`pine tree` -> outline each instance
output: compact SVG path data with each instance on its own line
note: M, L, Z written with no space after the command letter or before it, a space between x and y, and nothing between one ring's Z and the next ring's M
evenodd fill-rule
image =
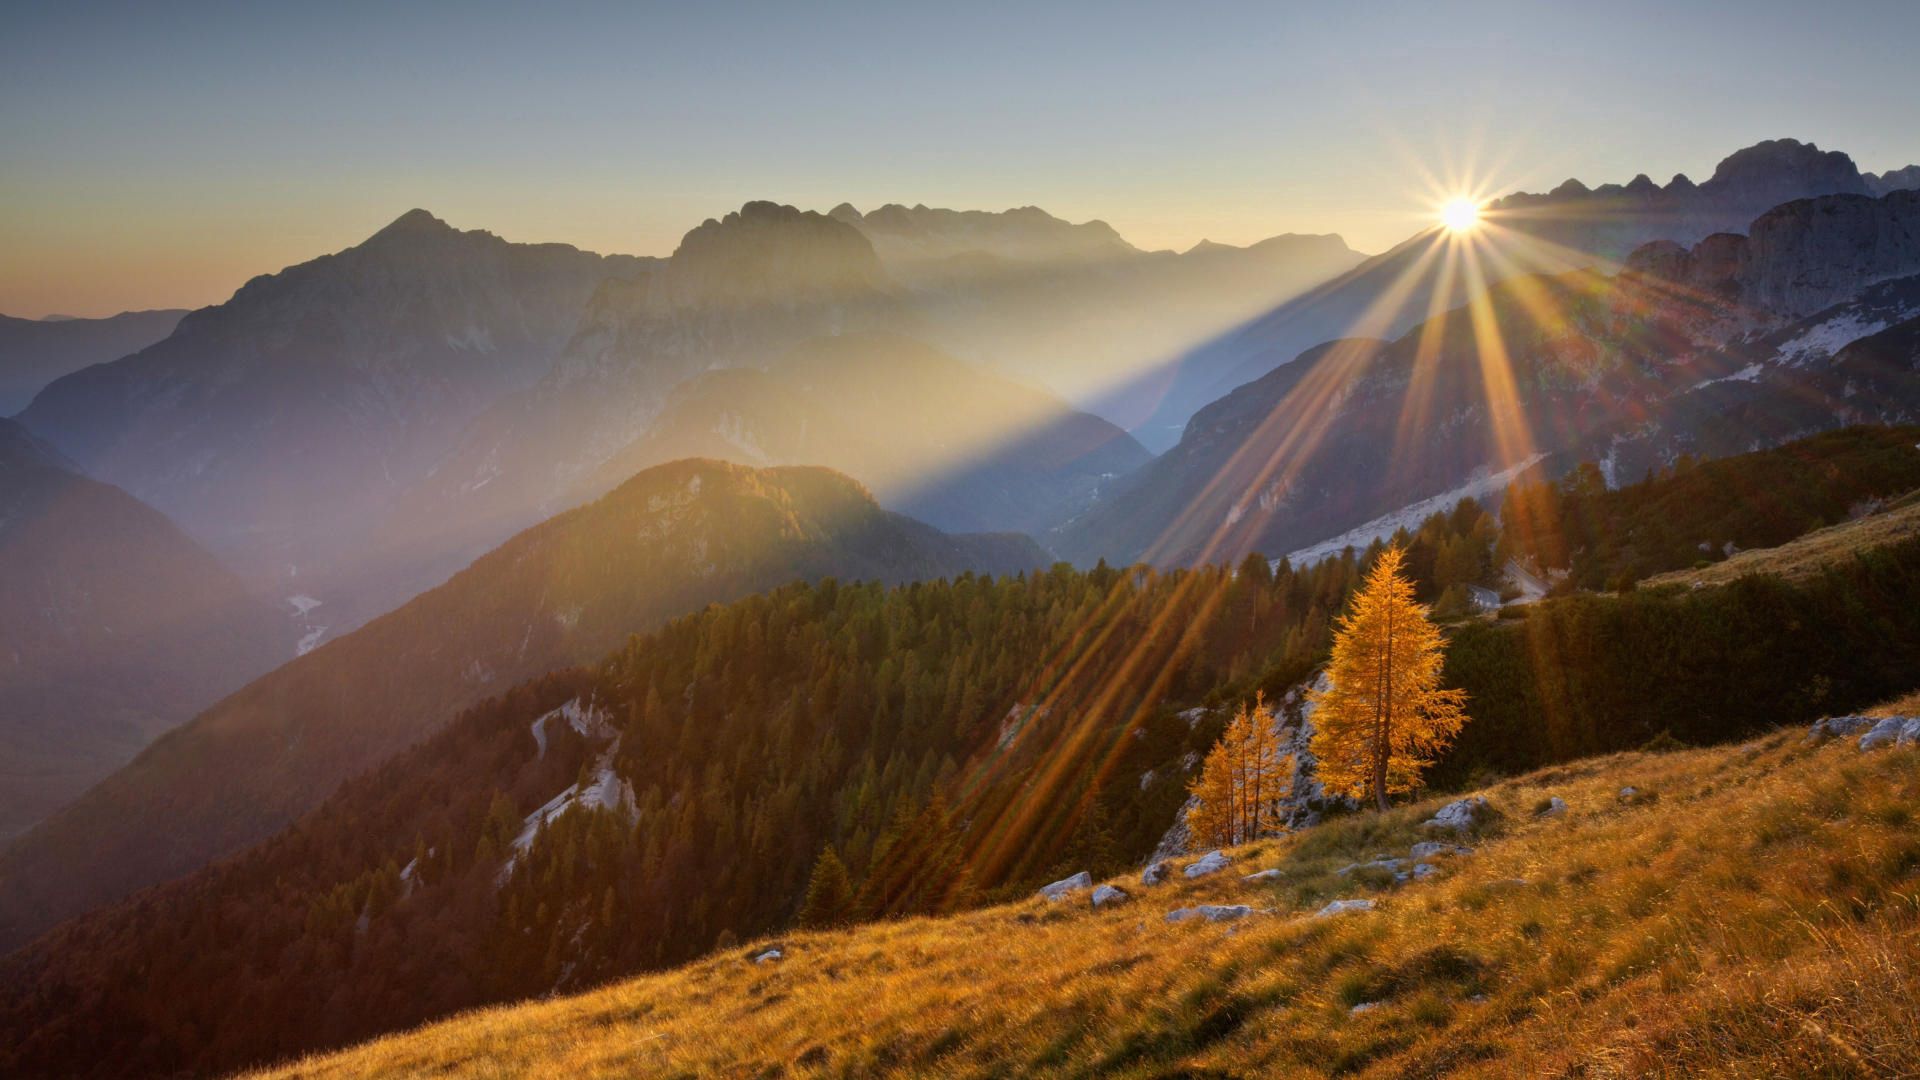
M840 925L851 919L854 898L853 890L846 867L830 844L821 853L814 866L798 920L802 926L818 928Z
M1388 794L1412 790L1420 784L1420 773L1467 722L1464 691L1440 687L1446 641L1415 598L1413 585L1402 572L1404 554L1397 545L1380 553L1347 614L1337 624L1327 692L1316 692L1312 749L1318 761L1318 775L1327 790L1357 796L1370 792L1380 810L1388 808Z
M1195 841L1206 846L1222 846L1249 842L1275 825L1275 802L1284 794L1291 771L1291 761L1281 753L1273 714L1258 694L1251 708L1244 703L1208 756L1190 790L1196 801L1188 813L1189 832Z

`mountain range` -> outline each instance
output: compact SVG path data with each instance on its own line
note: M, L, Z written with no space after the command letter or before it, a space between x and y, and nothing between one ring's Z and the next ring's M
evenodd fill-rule
M1296 688L1318 657L1370 543L1401 535L1428 600L1498 593L1491 510L1511 485L1593 475L1613 487L1848 424L1915 421L1920 404L1920 197L1913 168L1866 175L1845 155L1781 139L1731 154L1708 181L1561 187L1497 200L1471 237L1428 230L1373 258L1328 235L1142 252L1101 222L893 205L818 213L762 201L697 226L662 260L511 243L412 211L358 246L258 279L129 354L59 376L0 435L0 688L5 813L25 832L0 852L0 948L27 945L0 969L0 1021L36 1063L118 1056L124 1070L233 1068L500 999L575 987L781 927L823 854L845 857L871 916L950 911L1086 862L1134 859L1163 835L1220 723L1211 702ZM1796 611L1905 603L1906 578L1864 562ZM1825 658L1830 686L1787 690L1859 699L1888 680L1880 653ZM1535 738L1539 707L1494 684L1474 690L1510 741ZM1738 596L1644 601L1715 633ZM1639 618L1631 600L1551 608L1557 620ZM1690 690L1703 716L1731 707L1718 683ZM149 972L141 994L112 989L106 971ZM192 991L231 983L243 1016Z
M1913 301L1920 267L1920 191L1898 191L1886 196L1834 195L1787 203L1754 219L1747 234L1714 234L1690 248L1659 240L1629 255L1627 272L1611 277L1592 269L1510 277L1492 286L1482 301L1438 314L1391 340L1349 339L1319 346L1197 413L1178 446L1114 486L1111 495L1049 539L1064 555L1181 565L1200 559L1236 559L1252 550L1282 556L1338 536L1360 545L1401 525L1403 508L1495 493L1527 467L1555 473L1595 458L1626 480L1687 454L1725 454L1848 423L1901 421L1912 415L1914 358L1879 354L1871 378L1855 365L1829 367L1828 360L1851 340L1920 315Z
M894 583L978 573L1011 574L1043 567L1047 556L1027 538L1007 535L953 536L880 509L864 489L842 475L815 466L760 470L693 459L645 470L605 496L520 534L449 580L397 609L266 674L160 738L125 767L9 846L0 857L0 947L15 945L57 920L190 870L272 834L331 794L337 785L436 731L463 708L540 674L597 659L631 635L711 604L763 591L792 581L828 578ZM187 640L199 664L222 654L217 644Z
M1169 360L1148 377L1165 387L1158 411L1132 430L1153 450L1168 447L1196 410L1327 340L1353 337L1395 339L1418 323L1457 307L1502 277L1597 267L1608 272L1640 245L1665 240L1689 246L1719 232L1743 230L1750 221L1782 203L1832 194L1864 195L1920 175L1901 170L1868 179L1846 154L1782 138L1744 148L1722 160L1711 179L1698 185L1680 175L1662 189L1643 176L1626 185L1608 184L1592 189L1573 179L1543 195L1517 193L1488 203L1475 237L1462 243L1437 228L1418 235L1329 281Z
M534 382L574 330L584 304L606 278L641 268L645 260L594 255L561 245L514 245L485 232L458 232L422 211L412 210L357 247L249 281L226 303L190 313L167 338L127 357L70 374L44 389L18 419L97 478L116 484L167 514L269 596L307 595L327 603L341 628L392 606L393 596L354 597L355 576L370 558L365 540L410 488L427 474L470 421L499 397Z

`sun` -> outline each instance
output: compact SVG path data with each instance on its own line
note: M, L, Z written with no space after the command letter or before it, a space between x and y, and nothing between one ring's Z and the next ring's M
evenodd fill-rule
M1441 207L1439 213L1441 223L1451 232L1459 233L1471 230L1477 226L1480 220L1481 208L1477 202L1467 197L1455 197L1446 201Z

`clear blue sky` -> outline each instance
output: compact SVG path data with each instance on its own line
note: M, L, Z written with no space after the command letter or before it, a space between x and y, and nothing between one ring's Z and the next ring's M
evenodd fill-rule
M754 197L825 209L845 199L865 209L888 201L994 209L1033 203L1072 219L1104 218L1141 246L1184 247L1203 237L1241 243L1284 231L1340 232L1361 249L1378 251L1409 234L1429 213L1424 169L1505 190L1686 172L1701 180L1725 152L1769 136L1808 138L1878 171L1920 160L1920 3L1362 3L638 5L380 5L7 3L0 13L0 312L31 315L217 302L250 276L353 243L412 205L517 240L560 240L602 250L667 253L687 228Z

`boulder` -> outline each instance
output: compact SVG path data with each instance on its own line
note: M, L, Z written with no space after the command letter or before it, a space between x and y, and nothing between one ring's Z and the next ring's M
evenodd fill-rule
M1920 717L1909 717L1903 727L1896 742L1896 746L1910 746L1920 743Z
M784 955L783 951L780 947L774 946L757 951L748 958L754 963L759 964L778 961L783 959Z
M1103 884L1094 890L1091 899L1092 906L1096 909L1110 905L1116 905L1124 903L1130 899L1130 895L1123 890L1111 885Z
M1417 861L1444 856L1464 857L1474 854L1474 848L1437 841L1424 841L1413 844L1410 850L1411 857Z
M1379 1002L1367 1002L1354 1005L1350 1009L1350 1014L1355 1016L1362 1015L1379 1007Z
M1868 751L1895 746L1907 723L1907 718L1898 716L1889 716L1881 719L1859 739L1858 746L1861 751Z
M1550 818L1564 816L1569 808L1562 798L1555 796L1549 799L1547 805L1538 811L1536 816L1542 818Z
M1141 875L1142 884L1151 886L1163 883L1172 869L1172 864L1164 859L1151 864L1144 869Z
M1038 894L1051 902L1058 902L1072 892L1093 887L1089 872L1082 871L1070 877L1047 885L1038 890Z
M1166 922L1182 922L1197 918L1213 922L1233 921L1255 913L1255 909L1248 905L1199 905L1194 907L1180 908L1169 912L1166 916Z
M1423 880L1440 872L1436 866L1426 863L1415 864L1411 874L1413 880Z
M1453 801L1445 805L1431 818L1420 825L1424 829L1435 831L1451 831L1457 833L1466 833L1488 816L1491 808L1485 797L1476 796Z
M1209 853L1185 868L1183 872L1185 877L1193 879L1209 875L1223 869L1231 863L1231 858L1221 851L1216 850Z
M1813 723L1804 742L1810 743L1820 743L1832 738L1848 737L1865 732L1874 726L1877 722L1874 718L1856 715L1824 718Z
M1363 899L1346 899L1331 901L1315 914L1314 918L1323 918L1353 912L1361 912L1374 910L1375 905L1373 900Z
M1640 798L1641 793L1637 787L1629 785L1620 789L1618 793L1618 800L1624 803L1631 803L1636 801Z
M1285 876L1282 870L1276 869L1267 869L1243 876L1243 881L1250 883L1258 883L1277 880Z

